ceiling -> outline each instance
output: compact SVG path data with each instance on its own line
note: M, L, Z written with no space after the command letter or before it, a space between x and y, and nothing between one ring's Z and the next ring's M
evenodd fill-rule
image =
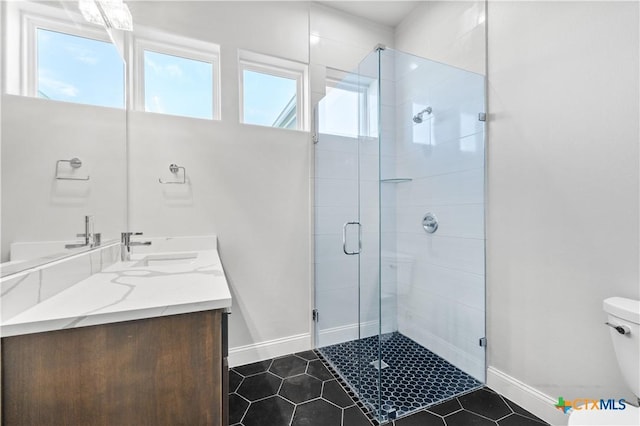
M317 2L327 6L357 16L388 26L393 27L397 26L418 4L424 1L362 1L358 0L346 1L338 1L326 0Z

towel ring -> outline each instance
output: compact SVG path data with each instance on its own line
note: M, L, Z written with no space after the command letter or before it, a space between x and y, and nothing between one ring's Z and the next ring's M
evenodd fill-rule
M181 168L183 172L182 181L163 181L162 178L159 178L159 183L164 184L186 184L186 168L182 166L178 166L177 164L173 163L174 164L170 164L169 168L170 172L177 175Z
M77 180L86 181L90 180L90 176L82 177L67 177L59 176L59 167L60 163L68 163L72 169L77 169L82 166L82 162L79 158L75 157L69 160L57 160L56 165L56 172L55 179L60 180Z

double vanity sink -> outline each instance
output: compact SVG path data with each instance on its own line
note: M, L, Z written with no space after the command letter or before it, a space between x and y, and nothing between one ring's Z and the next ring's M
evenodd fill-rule
M41 424L52 418L65 418L65 424L203 424L226 425L226 314L231 305L231 297L214 236L202 237L144 238L152 244L132 247L129 259L124 261L115 258L118 247L105 248L91 260L101 266L93 273L42 300L38 289L38 301L2 320L1 329L2 336L3 424ZM3 292L27 285L43 287L48 271L44 268L8 286L3 281ZM28 283L31 275L41 280Z

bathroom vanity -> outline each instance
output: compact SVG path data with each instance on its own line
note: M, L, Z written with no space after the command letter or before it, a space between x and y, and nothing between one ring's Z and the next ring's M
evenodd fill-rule
M205 240L189 241L182 239L152 239L152 246L137 248L129 261L120 261L2 322L2 421L4 425L40 424L91 425L226 425L227 363L226 315L231 303L231 297L215 244Z

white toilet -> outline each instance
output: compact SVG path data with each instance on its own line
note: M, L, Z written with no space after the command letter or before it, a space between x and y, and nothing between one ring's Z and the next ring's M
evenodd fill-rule
M640 398L640 301L618 297L614 297L603 300L603 308L608 314L607 324L611 327L610 332L619 367L627 384L637 398ZM573 410L569 418L568 425L597 425L601 426L610 425L640 425L640 409L627 403L625 410ZM637 400L632 402L637 405Z

